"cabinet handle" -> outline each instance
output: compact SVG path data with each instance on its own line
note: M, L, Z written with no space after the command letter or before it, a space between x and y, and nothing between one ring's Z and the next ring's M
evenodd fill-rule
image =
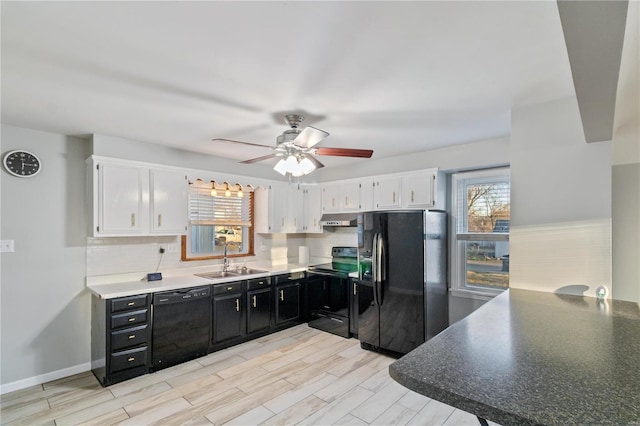
M357 284L354 283L353 288L353 295L356 296L357 294Z
M297 218L294 218L294 227L297 227Z
M314 228L317 227L317 220L318 219L314 218Z
M280 300L283 301L284 301L284 291L282 290L280 290Z
M345 196L345 206L348 206L349 204L348 200L348 196Z
M135 227L135 213L131 213L131 227Z
M162 219L162 218L161 214L158 214L158 219L157 226L160 227L161 227Z
M414 202L414 192L415 191L411 190L411 202Z
M282 221L282 225L284 228L285 221L284 217L283 216L281 223Z
M233 287L229 286L231 287L227 287L226 290L228 291L232 291L233 289Z
M335 207L335 197L332 197L332 207Z
M392 200L394 204L396 201L396 195L395 190L392 194Z
M130 357L126 360L129 362L131 362L135 360L135 357Z
M256 308L257 306L257 297L255 294L252 298L253 302L251 303L253 303L253 307Z
M135 304L135 302L130 302L126 305L129 306L134 306Z
M134 339L136 337L134 333L133 335L129 335L128 338L129 339Z
M128 322L133 322L137 319L134 317L132 317L128 319Z
M236 311L239 312L240 310L239 299L236 299L235 303L236 305Z

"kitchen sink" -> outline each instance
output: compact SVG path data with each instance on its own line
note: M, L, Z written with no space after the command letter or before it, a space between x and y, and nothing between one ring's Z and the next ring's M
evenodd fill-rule
M243 267L235 269L226 271L217 271L207 272L199 274L194 274L197 276L210 279L216 279L221 278L243 276L264 273L269 272L265 270Z

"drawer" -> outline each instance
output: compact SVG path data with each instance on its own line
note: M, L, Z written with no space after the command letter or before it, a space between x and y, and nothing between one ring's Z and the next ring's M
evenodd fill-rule
M143 309L141 310L127 312L119 314L115 314L111 316L111 329L120 328L126 326L136 325L142 323L147 323L148 309Z
M281 284L293 281L297 281L305 278L305 272L303 271L299 271L301 272L296 272L288 274L278 275L275 277L276 281L276 284Z
M264 278L259 278L251 279L247 281L247 289L249 290L254 289L267 288L270 286L271 282L270 277L262 277Z
M148 325L146 324L139 326L111 332L111 350L114 351L129 347L138 346L147 342L148 332Z
M147 345L143 347L112 353L110 357L111 358L110 371L114 372L140 366L146 365L148 360L148 350Z
M147 307L148 303L148 299L149 295L139 295L114 299L111 306L112 312L118 312L128 310L132 310Z
M242 292L242 287L243 281L239 281L237 282L233 282L222 284L218 284L213 286L213 291L214 295L237 293Z

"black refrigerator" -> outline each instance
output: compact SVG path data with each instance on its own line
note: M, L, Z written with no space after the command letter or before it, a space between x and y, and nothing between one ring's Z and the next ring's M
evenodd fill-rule
M407 353L448 327L447 262L447 212L432 210L411 210L409 211L369 212L358 215L359 277L356 281L358 304L358 337L363 348L398 355Z

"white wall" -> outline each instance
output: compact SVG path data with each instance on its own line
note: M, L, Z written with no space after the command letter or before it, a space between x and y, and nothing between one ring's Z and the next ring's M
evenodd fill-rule
M628 4L625 43L623 48L614 124L612 182L612 243L613 279L614 285L612 294L613 298L640 303L640 124L640 71L639 60L640 44L639 37L640 15L640 3L636 1Z
M611 142L586 144L584 138L576 99L572 98L519 109L512 112L512 131L510 151L511 167L511 222L510 287L595 296L595 288L600 285L611 287Z
M87 369L90 358L90 298L85 286L85 262L86 242L84 206L85 176L84 163L89 147L88 141L65 136L2 125L1 130L3 154L12 149L25 149L38 155L43 163L41 173L31 178L15 178L3 170L1 174L2 205L1 212L1 239L15 241L15 253L1 253L1 376L2 392L31 385L48 378L49 373L64 369L69 374Z

